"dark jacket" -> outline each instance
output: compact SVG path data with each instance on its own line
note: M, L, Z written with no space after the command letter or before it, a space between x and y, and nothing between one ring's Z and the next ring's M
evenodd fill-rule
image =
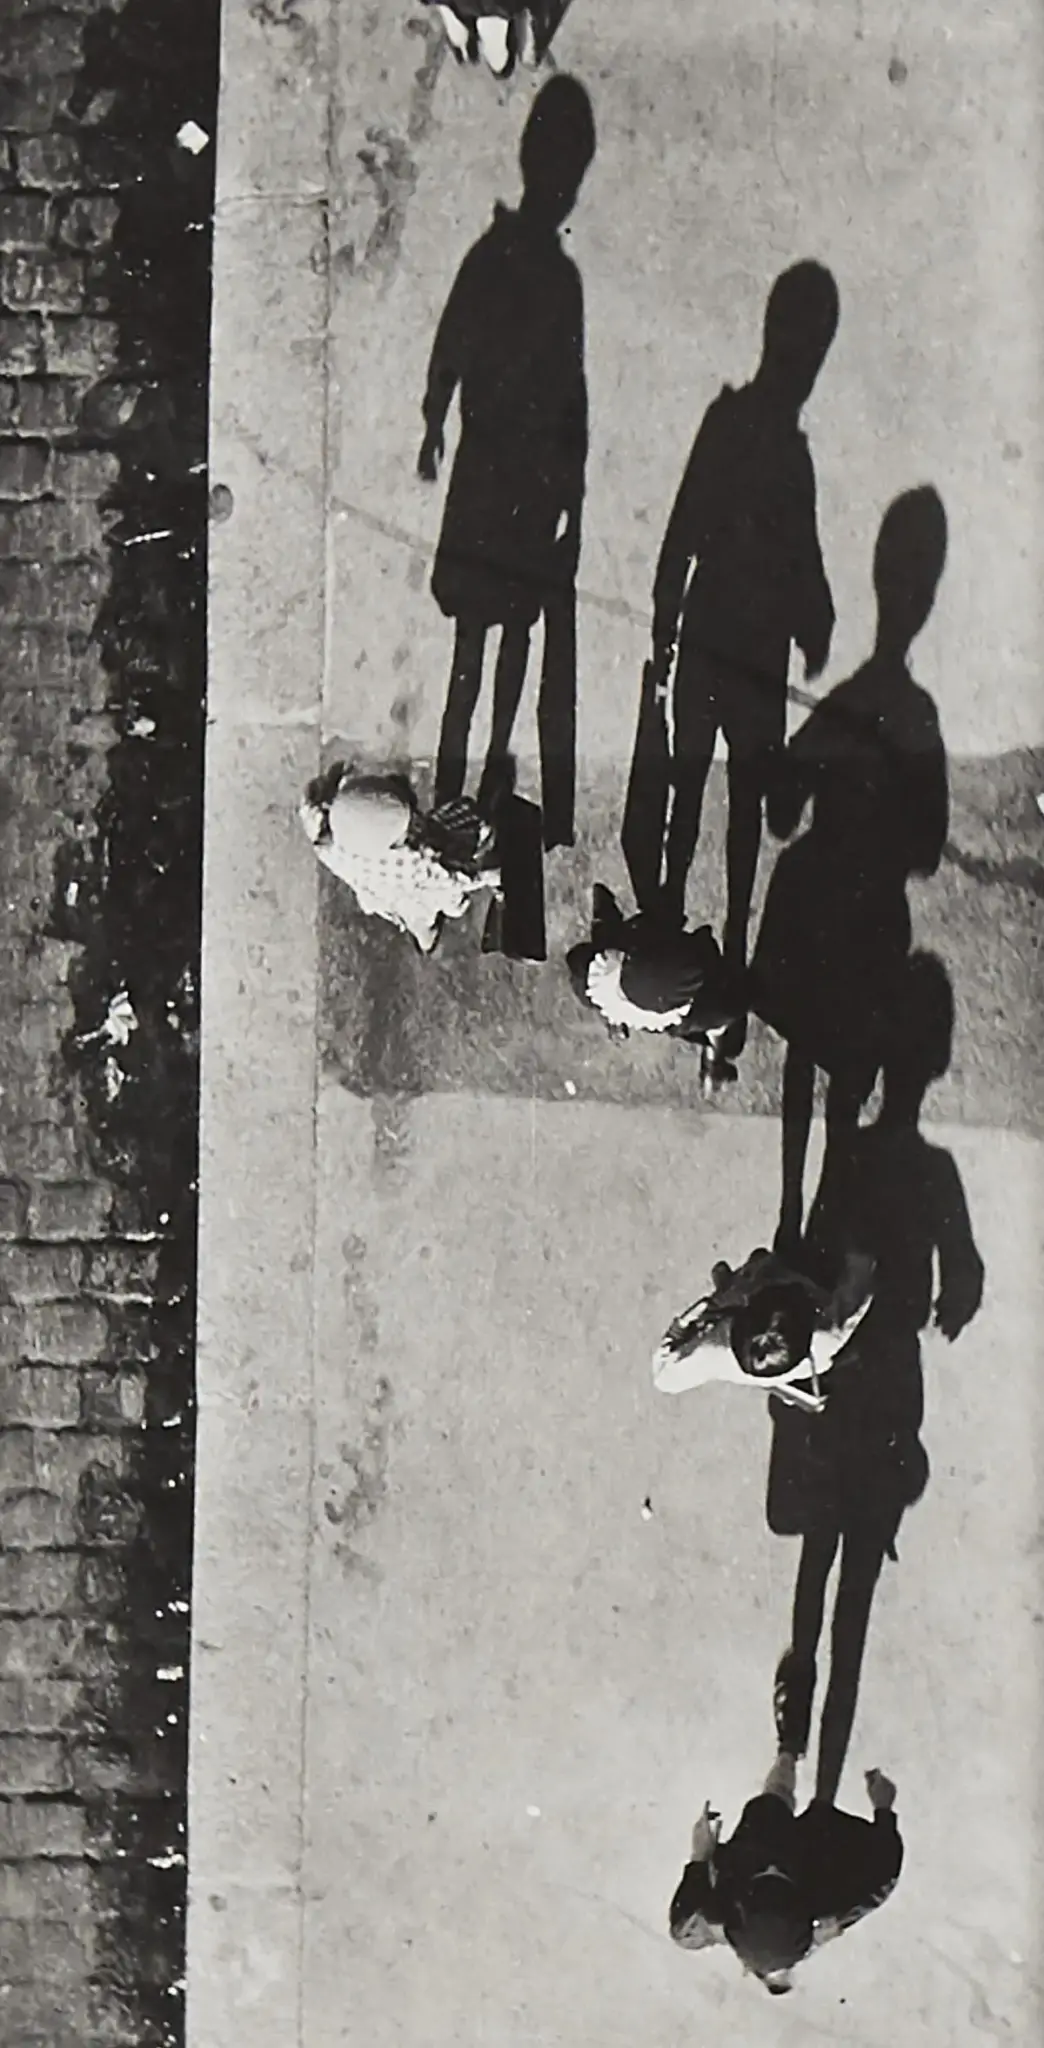
M779 1800L763 1796L749 1803L733 1838L718 1847L708 1862L688 1862L670 1907L671 1937L683 1947L700 1948L724 1940L723 1928L735 1899L767 1863L775 1864L796 1882L801 1905L814 1925L816 1946L842 1933L885 1902L897 1884L903 1861L903 1846L894 1812L878 1811L871 1822L815 1802L796 1818Z

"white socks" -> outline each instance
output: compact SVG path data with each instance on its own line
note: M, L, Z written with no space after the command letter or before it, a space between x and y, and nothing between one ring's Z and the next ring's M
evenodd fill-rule
M477 23L477 40L482 57L495 75L502 76L510 66L510 23L498 16L481 17ZM440 5L438 9L449 42L460 56L466 57L469 50L469 29L467 23L463 22L450 5ZM527 18L524 31L524 39L527 49L532 38L532 30Z
M441 16L447 37L453 48L460 54L466 56L468 52L469 42L468 28L448 5L440 5L438 11Z

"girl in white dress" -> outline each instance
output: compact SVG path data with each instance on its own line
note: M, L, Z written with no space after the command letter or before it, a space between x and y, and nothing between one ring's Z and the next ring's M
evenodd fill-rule
M445 919L462 917L475 893L500 887L493 829L466 798L425 815L408 782L402 777L361 775L339 761L309 786L299 808L300 820L320 862L350 887L363 912L386 919L411 936L422 953L432 953Z

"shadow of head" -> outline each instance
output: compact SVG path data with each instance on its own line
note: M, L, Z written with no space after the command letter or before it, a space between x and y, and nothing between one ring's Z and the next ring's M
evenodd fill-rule
M942 501L933 486L924 485L903 494L892 503L883 519L874 555L874 585L878 608L878 644L905 653L930 616L947 554L947 521Z
M882 1062L882 1075L885 1111L916 1118L929 1088L947 1073L952 1055L955 1021L955 1007L952 985L943 963L934 955L916 951L910 955L889 1027Z
M731 1902L724 1923L725 1938L750 1975L757 1976L769 1991L777 1996L791 1990L790 1973L809 1952L813 1944L813 1923L791 1880L781 1872L768 1871L749 1882L742 1897Z
M580 82L564 74L553 77L538 93L524 130L519 154L526 210L554 229L561 225L573 210L584 177L595 154L596 139L593 109L588 95Z
M839 317L839 293L831 272L816 261L806 260L793 266L779 276L771 289L765 313L761 374L783 398L799 410L810 395L836 333Z

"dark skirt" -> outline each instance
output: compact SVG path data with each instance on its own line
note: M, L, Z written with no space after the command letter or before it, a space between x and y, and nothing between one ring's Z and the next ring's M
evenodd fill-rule
M532 629L551 596L570 588L572 577L563 562L556 538L563 501L561 484L542 469L530 444L502 439L465 427L453 466L431 584L432 593L445 616L485 628L512 624Z
M909 908L901 881L873 888L820 845L811 831L783 851L774 870L752 962L753 1002L758 1013L784 1040L829 1074L880 1064L901 991L912 935Z

